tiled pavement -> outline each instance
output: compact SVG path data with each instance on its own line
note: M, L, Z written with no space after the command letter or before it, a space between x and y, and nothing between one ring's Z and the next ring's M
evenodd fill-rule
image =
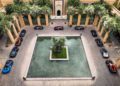
M33 28L29 27L25 27L27 31L27 33L21 46L19 52L17 56L14 60L14 65L10 74L4 75L0 78L0 86L120 86L120 76L118 75L114 75L109 72L105 64L105 59L103 58L102 57L99 51L100 48L98 47L97 46L94 40L95 38L92 37L90 31L91 29L95 29L91 26L90 26L83 31L76 31L72 28L67 27L67 23L65 26L65 30L63 31L55 31L54 32L53 27L57 25L62 25L65 23L62 21L58 21L60 22L54 21L56 23L54 23L48 27L46 27L46 29L42 31L34 31ZM23 77L26 70L26 66L29 62L30 59L29 54L31 54L31 47L33 47L34 40L36 36L36 34L38 34L42 36L46 36L61 35L65 36L66 35L80 35L78 34L82 33L82 37L84 45L88 60L89 60L91 68L92 68L92 72L94 72L95 78L96 76L95 80L59 80L52 80L34 81L23 81ZM5 58L7 58L12 47L12 46L8 48L2 48L2 53L0 50L0 54L3 54L4 51ZM109 47L105 47L110 51L113 49L110 50ZM112 55L111 53L111 58L115 58Z

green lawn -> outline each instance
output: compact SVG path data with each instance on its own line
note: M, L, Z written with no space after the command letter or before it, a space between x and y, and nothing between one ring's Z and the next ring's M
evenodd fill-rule
M52 52L52 58L59 58L57 59L63 58L67 58L66 48L63 48L61 53L56 53Z

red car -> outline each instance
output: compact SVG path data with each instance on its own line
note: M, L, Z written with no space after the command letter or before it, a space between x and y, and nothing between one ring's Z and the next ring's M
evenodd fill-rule
M115 64L110 60L106 60L106 64L108 68L111 73L117 73L117 68Z
M20 46L23 40L23 38L21 37L19 37L16 42L15 45L16 46Z

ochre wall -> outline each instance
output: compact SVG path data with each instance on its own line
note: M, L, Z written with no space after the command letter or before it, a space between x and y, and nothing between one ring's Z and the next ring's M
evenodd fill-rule
M5 4L9 4L13 3L13 0L0 0L0 7L7 5Z

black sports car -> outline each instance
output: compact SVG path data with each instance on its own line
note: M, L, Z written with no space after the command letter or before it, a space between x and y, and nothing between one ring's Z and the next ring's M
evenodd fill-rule
M42 26L36 26L35 25L34 30L43 30L45 28Z
M54 27L54 30L64 30L64 27L62 26L58 26Z
M84 30L84 27L82 26L75 26L75 28L73 29L78 30Z
M19 48L15 46L10 53L9 57L10 55L10 58L14 58L17 54L19 50Z
M19 37L24 37L26 33L26 30L23 29L20 34Z
M95 30L91 30L91 33L93 37L97 37L97 32Z
M99 47L103 47L103 43L102 43L101 39L97 38L96 40L95 38L95 41Z

